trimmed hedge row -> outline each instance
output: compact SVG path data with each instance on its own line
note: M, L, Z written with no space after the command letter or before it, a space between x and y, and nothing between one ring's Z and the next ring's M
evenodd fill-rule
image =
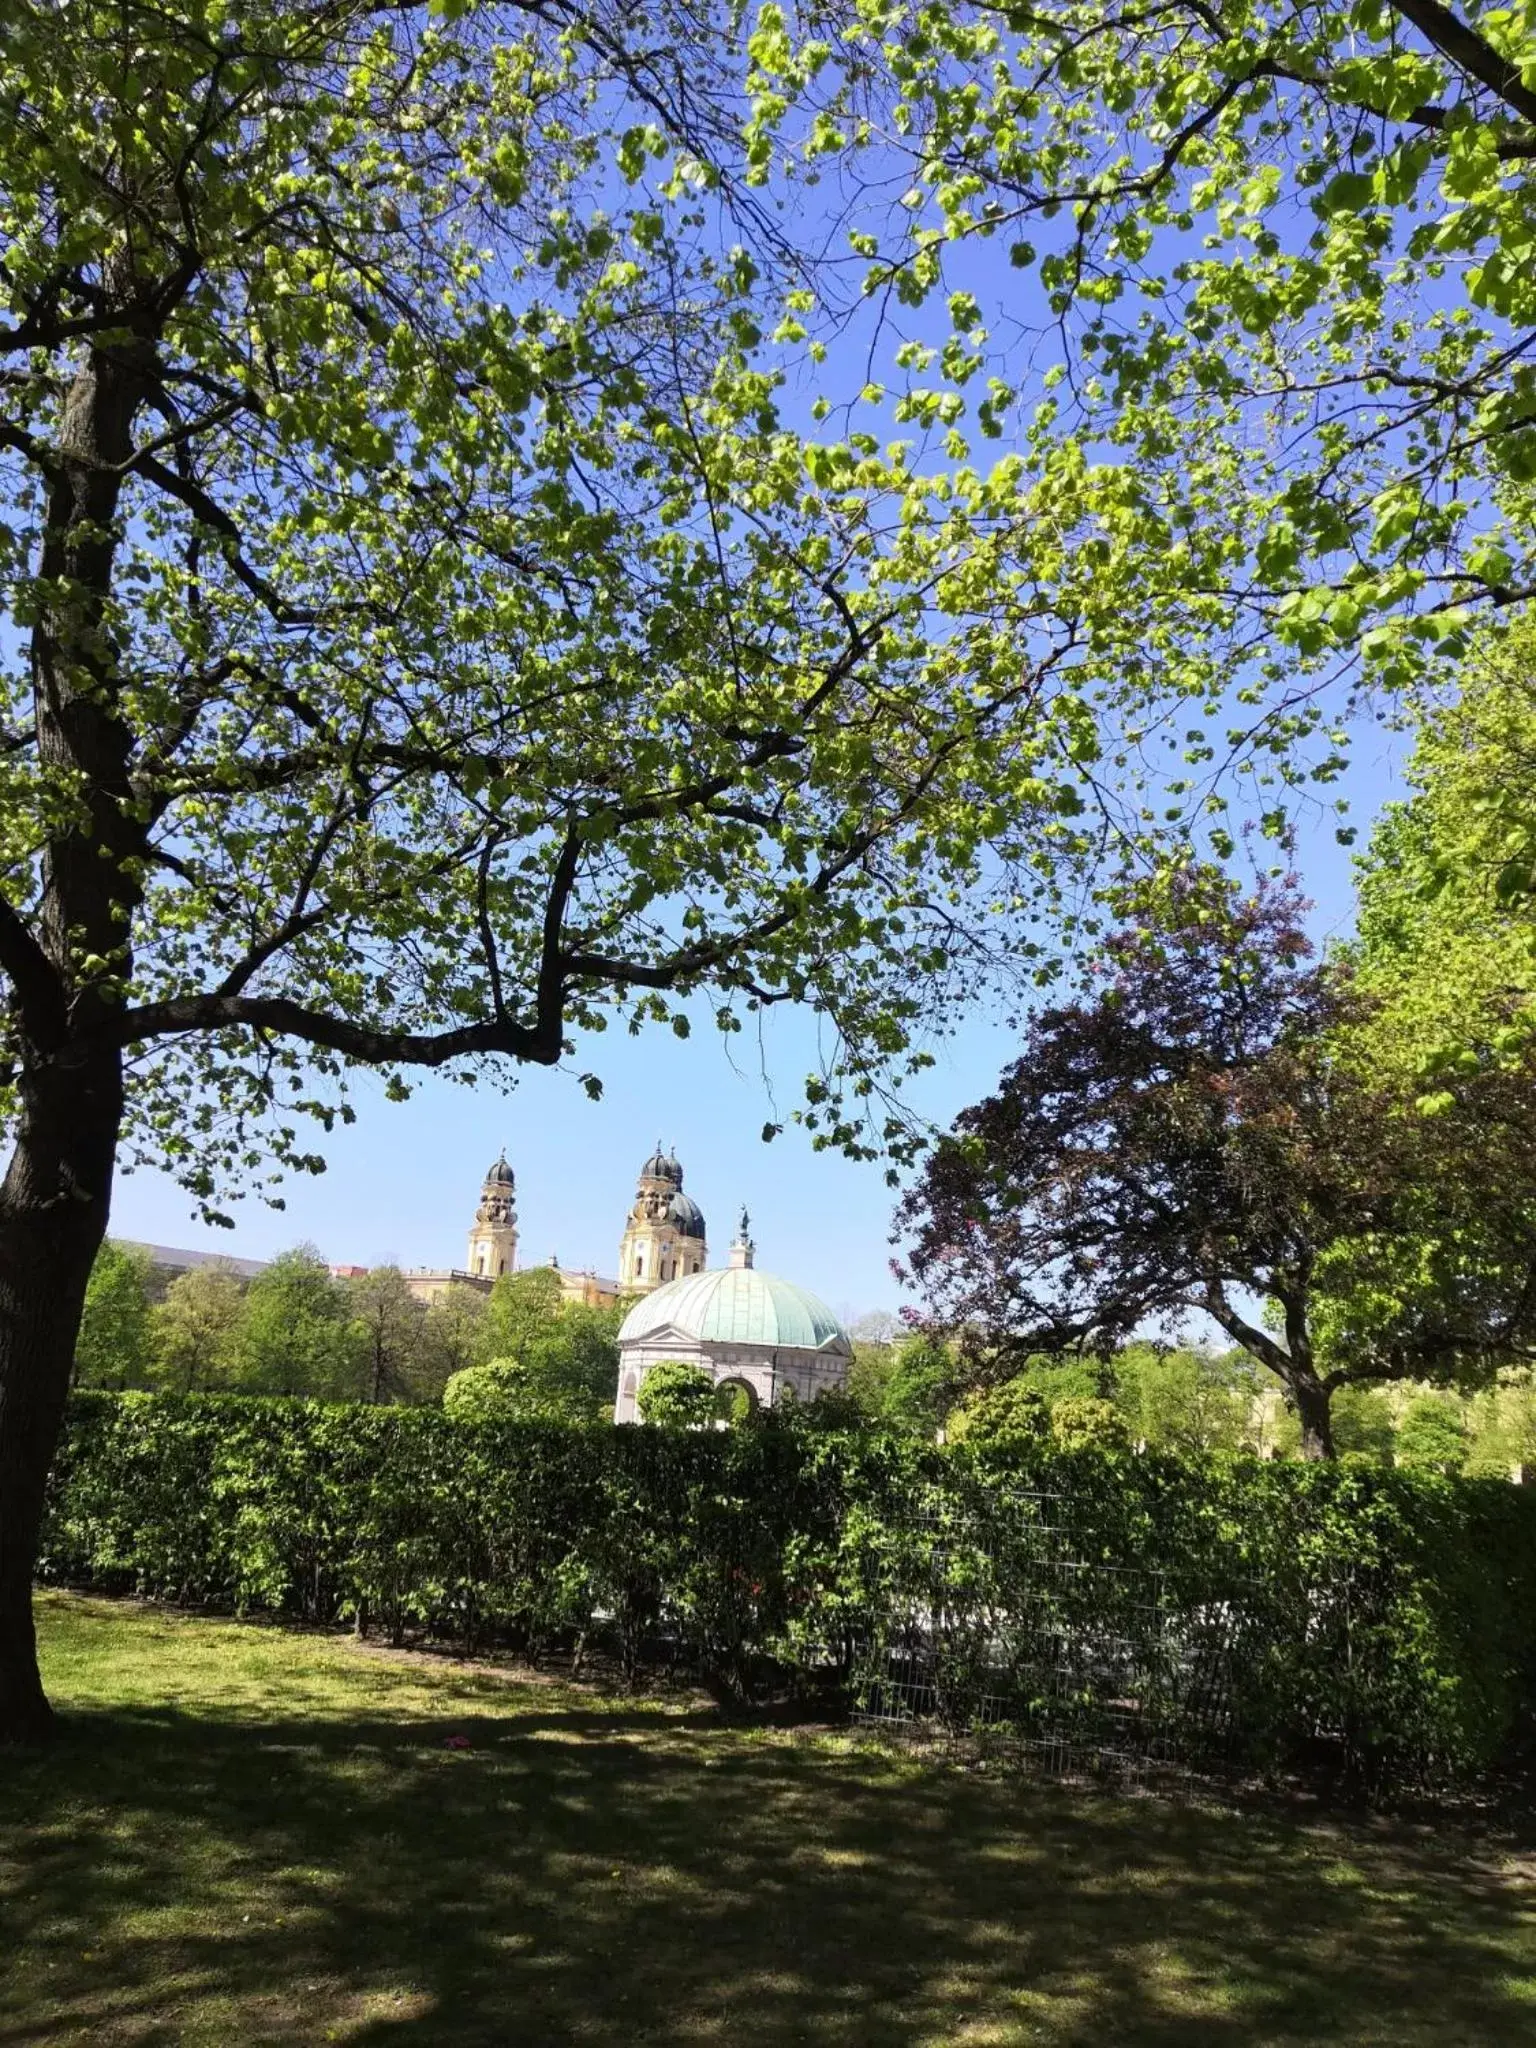
M788 1686L838 1688L854 1703L885 1712L896 1695L955 1726L1041 1731L1137 1719L1171 1757L1220 1751L1244 1762L1288 1763L1326 1745L1378 1788L1476 1774L1495 1762L1536 1704L1536 1497L1500 1482L1457 1482L1361 1467L1203 1461L1036 1444L980 1455L778 1415L727 1433L452 1422L439 1411L245 1398L88 1394L74 1397L54 1475L41 1571L47 1580L405 1635L411 1629L470 1647L498 1641L532 1655L603 1647L629 1672L685 1668L737 1699Z

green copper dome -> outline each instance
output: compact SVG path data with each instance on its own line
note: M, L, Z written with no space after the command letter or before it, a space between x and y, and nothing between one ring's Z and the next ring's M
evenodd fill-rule
M816 1296L786 1280L748 1267L696 1273L665 1283L639 1301L623 1321L618 1340L621 1345L643 1342L668 1330L704 1343L751 1345L772 1349L789 1348L851 1356L851 1340L830 1309Z

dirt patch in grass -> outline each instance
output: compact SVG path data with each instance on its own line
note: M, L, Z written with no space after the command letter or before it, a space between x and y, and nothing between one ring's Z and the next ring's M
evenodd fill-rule
M50 1687L68 1718L54 1750L0 1766L0 2042L391 2044L871 2044L1032 2043L1044 2048L1440 2047L1536 2040L1536 1887L1515 1849L1394 1823L1359 1824L1126 1799L935 1767L862 1748L847 1738L731 1727L694 1701L637 1702L430 1657L375 1654L335 1640L54 1596L41 1614Z

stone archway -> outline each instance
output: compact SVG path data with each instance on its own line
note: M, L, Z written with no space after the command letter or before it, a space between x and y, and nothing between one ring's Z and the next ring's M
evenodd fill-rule
M744 1377L732 1374L718 1380L715 1389L714 1402L716 1419L728 1424L735 1424L749 1420L757 1411L760 1405L760 1396L757 1389Z

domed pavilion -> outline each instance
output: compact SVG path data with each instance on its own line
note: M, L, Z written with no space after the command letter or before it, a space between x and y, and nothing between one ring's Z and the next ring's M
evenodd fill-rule
M619 1331L620 1370L614 1420L619 1423L639 1421L638 1396L647 1371L665 1360L677 1360L703 1367L720 1387L740 1391L750 1406L772 1406L788 1394L805 1402L845 1383L852 1356L852 1341L831 1310L815 1296L791 1282L756 1269L748 1217L743 1210L738 1237L731 1246L727 1268L690 1272L657 1286L631 1309Z

